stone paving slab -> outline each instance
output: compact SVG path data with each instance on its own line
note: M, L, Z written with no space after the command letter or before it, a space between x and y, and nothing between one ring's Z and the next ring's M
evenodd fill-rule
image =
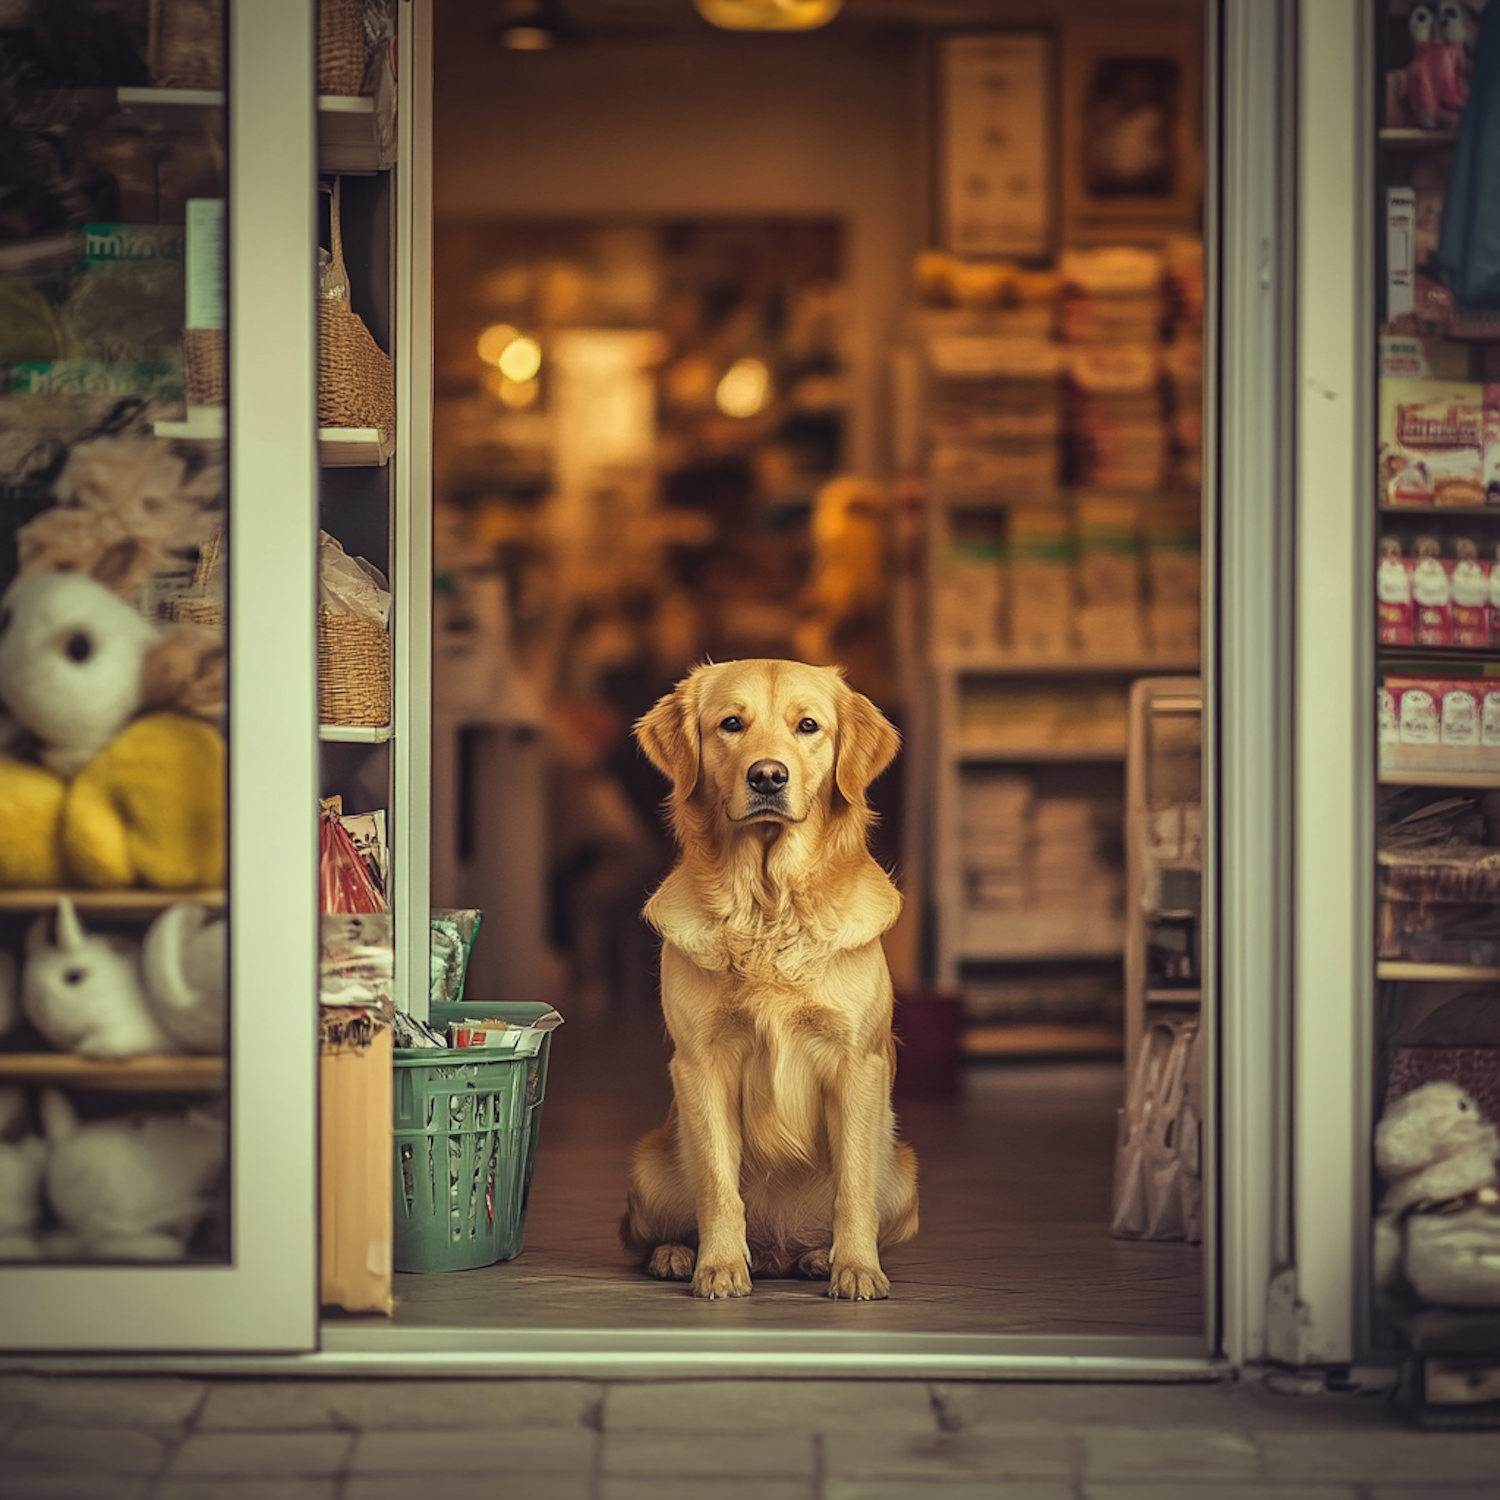
M1144 1483L1087 1482L1082 1489L1083 1500L1354 1500L1358 1493L1353 1485L1288 1485L1265 1483L1148 1481ZM1430 1491L1427 1500L1438 1500Z
M0 1375L0 1422L9 1425L61 1424L66 1425L110 1425L164 1427L187 1423L202 1404L206 1387L199 1381L178 1378Z
M528 1474L515 1479L494 1476L431 1476L426 1480L410 1475L388 1477L356 1476L346 1479L341 1500L595 1500L594 1480L590 1475Z
M1334 1479L1367 1483L1493 1481L1500 1496L1500 1433L1446 1432L1440 1434L1390 1428L1362 1433L1357 1438L1347 1434L1295 1432L1263 1432L1257 1435L1269 1476L1288 1479Z
M378 1431L362 1433L356 1441L349 1472L362 1475L418 1475L434 1473L503 1476L516 1474L589 1473L595 1467L599 1439L595 1433L581 1429L554 1430L548 1429L514 1430L485 1428L456 1431Z
M944 1433L928 1436L906 1436L873 1432L836 1432L824 1436L824 1473L838 1479L965 1479L982 1477L995 1480L1067 1477L1072 1469L1069 1444L1065 1437L1050 1435L997 1436L988 1434Z
M825 1500L1076 1500L1072 1485L1043 1481L932 1481L907 1479L893 1481L871 1480L828 1480L823 1493Z
M1218 1479L1259 1477L1262 1472L1260 1451L1254 1438L1243 1433L1204 1427L1165 1427L1161 1428L1113 1427L1081 1430L1084 1471L1089 1478L1129 1478L1153 1476L1159 1479Z
M643 1476L711 1478L811 1478L815 1467L814 1443L811 1435L774 1431L755 1434L690 1431L675 1433L605 1433L602 1470L606 1476Z
M338 1500L340 1480L332 1479L238 1479L218 1478L168 1479L152 1493L151 1500Z
M0 1457L3 1472L10 1475L54 1473L131 1476L151 1476L161 1471L170 1449L166 1440L155 1434L119 1426L88 1428L39 1426L19 1428L12 1433Z
M825 1431L841 1427L927 1432L938 1431L938 1418L929 1386L920 1382L707 1381L611 1385L602 1409L605 1432L664 1429Z
M274 1381L225 1381L212 1384L195 1428L200 1431L243 1429L282 1430L329 1428L347 1430L427 1430L453 1428L596 1425L605 1386L585 1381L472 1380L396 1381L328 1381L317 1379L290 1379Z
M75 1473L46 1475L22 1475L0 1474L0 1500L146 1500L150 1490L150 1483L142 1477Z
M776 1479L764 1477L749 1479L711 1478L684 1478L670 1479L606 1476L601 1483L598 1500L816 1500L815 1483L809 1479Z
M167 1476L171 1478L334 1478L344 1471L355 1437L340 1433L303 1433L211 1433L190 1435L173 1457Z

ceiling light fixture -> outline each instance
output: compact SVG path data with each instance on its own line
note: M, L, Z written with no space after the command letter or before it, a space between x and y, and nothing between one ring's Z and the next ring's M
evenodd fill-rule
M823 26L833 19L841 9L843 0L694 0L697 10L707 21L723 29L744 31L809 30Z
M506 0L501 19L494 32L496 39L508 49L522 51L544 51L576 39L577 30L559 0Z

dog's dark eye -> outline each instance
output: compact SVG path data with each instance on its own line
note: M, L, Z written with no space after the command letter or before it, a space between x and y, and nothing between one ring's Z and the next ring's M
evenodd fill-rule
M735 734L741 732L743 725L739 718L731 715L721 721L719 728L727 733Z
M804 717L797 725L797 732L801 734L809 734L816 733L819 729L819 724L813 719L809 717Z

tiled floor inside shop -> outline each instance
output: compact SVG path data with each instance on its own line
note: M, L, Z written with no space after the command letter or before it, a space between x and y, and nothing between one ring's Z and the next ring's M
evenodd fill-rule
M397 1325L481 1328L785 1328L889 1332L1195 1336L1203 1326L1201 1253L1181 1243L1129 1243L1113 1239L1107 1230L1121 1068L1111 1061L991 1064L970 1068L961 1100L900 1103L900 1125L919 1153L922 1229L916 1239L883 1258L894 1285L888 1302L854 1305L827 1300L825 1282L760 1281L751 1297L725 1303L694 1300L684 1284L653 1281L630 1264L616 1239L632 1141L663 1118L668 1096L665 1049L658 1042L659 1021L595 1030L566 1026L556 1035L524 1253L513 1263L448 1275L397 1275Z

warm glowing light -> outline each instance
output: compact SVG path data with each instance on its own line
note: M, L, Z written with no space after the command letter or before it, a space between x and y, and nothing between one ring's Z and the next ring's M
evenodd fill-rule
M497 364L505 350L520 337L518 330L507 324L496 324L488 327L481 333L477 346L478 357L486 364Z
M747 357L736 361L719 381L715 394L716 405L724 414L739 418L747 418L754 415L765 407L771 394L770 371L761 360Z
M502 36L503 44L511 50L532 51L550 50L555 44L555 37L551 31L539 27L519 25L513 25L504 29Z
M513 339L500 353L496 362L501 373L508 380L518 383L523 383L533 380L539 372L542 361L541 345L534 339L522 336Z
M499 382L498 395L503 405L514 410L526 409L535 403L539 394L540 388L537 380L515 381L502 376Z
M825 25L841 10L842 0L695 0L696 8L705 19L721 28L735 30L809 30Z

